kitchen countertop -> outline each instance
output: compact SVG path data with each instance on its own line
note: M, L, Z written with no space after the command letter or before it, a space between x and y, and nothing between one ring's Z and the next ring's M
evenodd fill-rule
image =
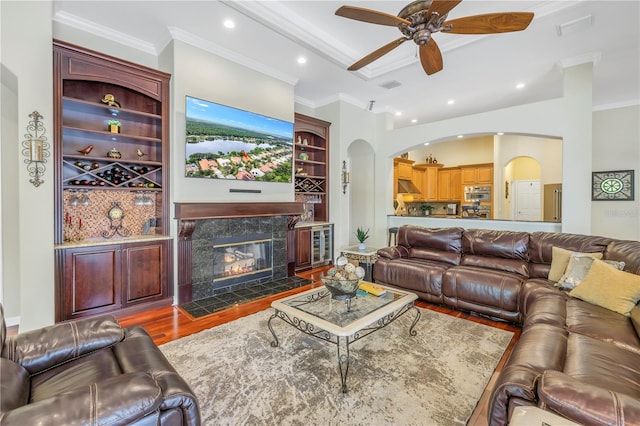
M298 222L295 226L295 228L310 227L326 225L330 225L334 223L332 222L321 221L318 221L314 222Z
M546 232L562 232L562 224L554 222L540 222L518 221L493 219L469 217L428 215L430 216L405 216L387 215L387 227L397 227L407 224L420 226L437 228L450 227L461 227L467 229L512 230L510 231L533 232L539 231Z

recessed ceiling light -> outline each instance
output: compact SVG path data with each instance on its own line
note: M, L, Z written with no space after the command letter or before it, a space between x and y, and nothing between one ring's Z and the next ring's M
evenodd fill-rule
M523 89L525 86L525 84L523 83L518 83L516 86L517 89Z
M231 29L235 28L235 22L230 19L226 19L224 22L224 26L229 29Z
M502 132L498 132L497 135L500 136L504 135L504 133Z
M394 114L397 116L401 116L402 114L403 113L399 111Z
M417 123L417 119L412 119L411 122L413 123Z
M297 60L298 64L305 64L307 60L306 59L306 58L301 56L300 58L299 56Z
M465 136L463 135L458 135L457 138L462 138Z
M424 146L429 146L430 144L431 143L428 142L424 143Z
M449 105L453 105L455 102L454 100L450 100L446 103Z

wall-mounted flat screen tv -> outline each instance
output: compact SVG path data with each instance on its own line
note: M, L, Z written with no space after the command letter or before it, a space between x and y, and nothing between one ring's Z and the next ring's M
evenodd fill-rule
M186 95L186 159L185 176L199 178L292 183L293 143L293 123L192 97Z

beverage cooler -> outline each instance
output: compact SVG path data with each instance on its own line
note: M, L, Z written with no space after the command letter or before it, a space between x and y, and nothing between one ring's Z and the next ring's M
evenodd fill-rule
M323 225L313 226L311 230L312 234L311 237L312 251L311 266L314 267L326 265L332 263L333 259L333 224L327 224Z

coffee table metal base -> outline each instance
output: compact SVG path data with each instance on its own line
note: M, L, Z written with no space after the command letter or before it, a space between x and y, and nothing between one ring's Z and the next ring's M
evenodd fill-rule
M412 302L403 306L396 311L389 313L372 324L360 330L349 336L341 336L335 335L304 320L288 314L280 310L276 309L274 314L268 319L268 327L274 339L271 343L271 347L279 347L279 341L275 332L272 326L272 319L279 318L288 324L308 335L331 343L337 346L338 365L341 378L341 389L343 393L347 393L347 387L346 382L349 368L350 358L350 351L349 346L353 343L370 334L385 327L410 310L414 310L416 315L409 329L409 335L414 336L417 334L414 328L419 320L421 315L420 311Z

